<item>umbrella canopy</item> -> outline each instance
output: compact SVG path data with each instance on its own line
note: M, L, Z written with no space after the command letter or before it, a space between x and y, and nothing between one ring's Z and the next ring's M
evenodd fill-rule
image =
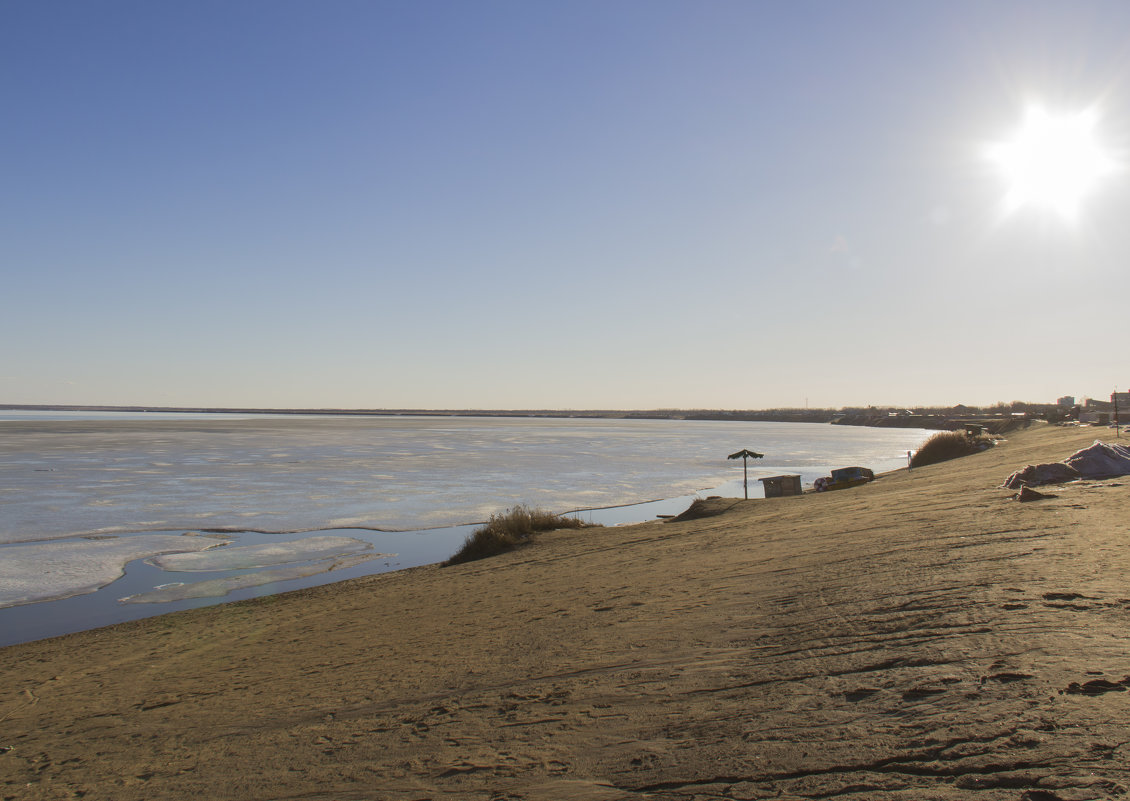
M749 458L762 458L763 454L754 452L747 449L744 449L727 457L731 460L741 458L743 461L743 481L744 497L748 500L748 480L747 467Z

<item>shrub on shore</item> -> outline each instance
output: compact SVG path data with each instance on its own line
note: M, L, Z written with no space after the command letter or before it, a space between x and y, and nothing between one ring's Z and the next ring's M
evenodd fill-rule
M972 454L984 450L993 445L993 440L985 436L971 436L962 431L947 431L937 433L930 437L914 454L911 460L911 467L920 467Z
M530 541L535 532L586 527L590 525L576 518L565 517L539 509L530 509L522 504L499 514L492 515L489 521L467 537L459 551L444 563L448 566L480 559L514 549Z

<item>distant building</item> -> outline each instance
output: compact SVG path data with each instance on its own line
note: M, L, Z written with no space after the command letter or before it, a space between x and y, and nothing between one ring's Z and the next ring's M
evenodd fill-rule
M1057 399L1056 406L1070 408L1075 405L1075 400L1074 396L1065 396Z
M1106 425L1109 421L1110 411L1113 405L1109 402L1096 400L1089 397L1083 397L1081 405L1081 411L1078 418L1079 422L1097 425Z
M1111 396L1111 404L1119 409L1120 414L1125 411L1130 411L1130 391L1126 392L1114 392Z

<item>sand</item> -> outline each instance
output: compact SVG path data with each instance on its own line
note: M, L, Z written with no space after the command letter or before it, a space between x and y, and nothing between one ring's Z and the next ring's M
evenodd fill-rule
M452 568L426 567L0 649L0 799L738 799L785 798L1053 800L1114 797L1130 789L1130 548L1130 480L1091 481L1043 489L1057 497L1021 504L998 486L1015 468L1062 459L1108 430L1039 427L1023 432L990 452L889 476L854 490L792 498L716 502L716 517L548 535L519 552Z

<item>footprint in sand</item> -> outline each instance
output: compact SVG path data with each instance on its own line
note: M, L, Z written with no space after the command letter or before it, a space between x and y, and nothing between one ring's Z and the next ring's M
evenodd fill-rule
M903 693L902 698L903 702L911 702L942 694L946 691L941 688L926 686L922 686L909 689Z
M1101 695L1110 692L1125 692L1130 681L1130 675L1118 682L1113 682L1103 679L1095 679L1083 683L1073 682L1060 694L1085 695L1092 696Z
M1009 683L1026 680L1034 677L1030 674L1015 672L1000 672L982 678L982 684L988 681L995 681L1001 683Z

